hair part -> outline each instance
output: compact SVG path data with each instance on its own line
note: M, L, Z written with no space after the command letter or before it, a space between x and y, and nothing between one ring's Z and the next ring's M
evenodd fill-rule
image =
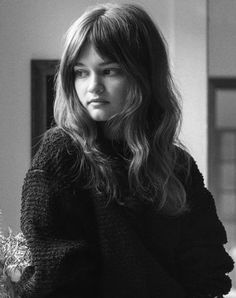
M119 189L118 184L113 173L111 161L101 151L97 143L98 131L96 122L92 120L78 98L74 84L75 79L73 69L82 48L88 43L92 43L100 55L108 58L118 63L127 76L130 82L126 103L122 111L111 118L106 124L113 135L123 138L130 152L128 176L130 192L135 193L140 198L157 203L159 210L172 215L180 214L187 209L185 189L174 172L177 161L176 143L181 145L178 139L178 131L181 120L181 112L178 101L179 97L171 77L165 40L160 31L146 12L139 6L132 4L111 4L107 3L90 8L67 30L65 46L57 76L56 87L56 97L54 105L54 116L56 124L69 134L83 153L78 172L78 176L84 167L89 168L90 175L87 187L95 187L98 193L105 191L110 199L115 199L119 202Z

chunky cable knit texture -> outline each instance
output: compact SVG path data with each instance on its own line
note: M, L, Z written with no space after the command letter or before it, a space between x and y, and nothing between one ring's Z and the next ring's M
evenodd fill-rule
M183 173L178 173L180 179L185 185L191 212L178 217L170 217L158 214L151 204L145 204L138 208L130 208L120 205L113 201L107 204L106 196L95 195L93 190L85 189L86 172L77 180L75 174L81 152L73 145L73 140L58 127L47 132L40 148L33 160L24 182L22 194L21 226L32 254L32 266L27 267L16 287L17 291L22 298L100 298L185 298L215 297L228 292L231 286L230 278L225 274L233 269L233 262L222 246L227 242L225 230L217 216L214 201L210 193L204 186L203 179L193 159L189 178L186 183ZM113 157L121 158L112 144L108 142L103 149ZM125 180L127 173L124 166L123 179L121 179L121 190L127 192Z

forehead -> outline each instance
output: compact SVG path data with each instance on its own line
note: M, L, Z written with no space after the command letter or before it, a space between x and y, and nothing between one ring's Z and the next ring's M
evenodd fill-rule
M113 62L115 61L113 61L107 57L104 56L100 54L92 43L86 43L82 48L78 56L77 60L77 64L98 64L100 65L109 63Z

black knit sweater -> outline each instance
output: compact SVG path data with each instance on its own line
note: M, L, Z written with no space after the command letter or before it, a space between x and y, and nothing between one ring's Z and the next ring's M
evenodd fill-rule
M86 173L77 180L73 170L78 163L78 150L74 145L72 139L59 128L48 130L25 178L22 194L21 226L32 255L32 265L26 268L20 280L16 285L17 293L23 298L123 298L171 298L216 297L226 293L230 290L231 282L226 273L232 270L233 266L232 260L225 251L223 246L226 242L225 230L217 216L214 201L210 193L204 186L203 179L193 158L191 162L190 176L186 183L183 173L178 173L178 178L184 183L191 212L178 217L174 217L158 214L151 204L143 204L142 208L129 208L112 201L108 205L106 197L94 195L93 190L84 188L86 181ZM112 143L107 142L104 150L114 157L120 158ZM121 189L125 188L125 178L121 180ZM124 167L123 178L127 175Z

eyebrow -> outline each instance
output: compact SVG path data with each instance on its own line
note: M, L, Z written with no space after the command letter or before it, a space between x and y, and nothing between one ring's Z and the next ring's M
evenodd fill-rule
M97 65L101 66L105 66L111 64L119 64L116 62L111 60L107 60L107 61L102 62ZM85 66L87 65L79 61L77 62L76 62L74 66Z

